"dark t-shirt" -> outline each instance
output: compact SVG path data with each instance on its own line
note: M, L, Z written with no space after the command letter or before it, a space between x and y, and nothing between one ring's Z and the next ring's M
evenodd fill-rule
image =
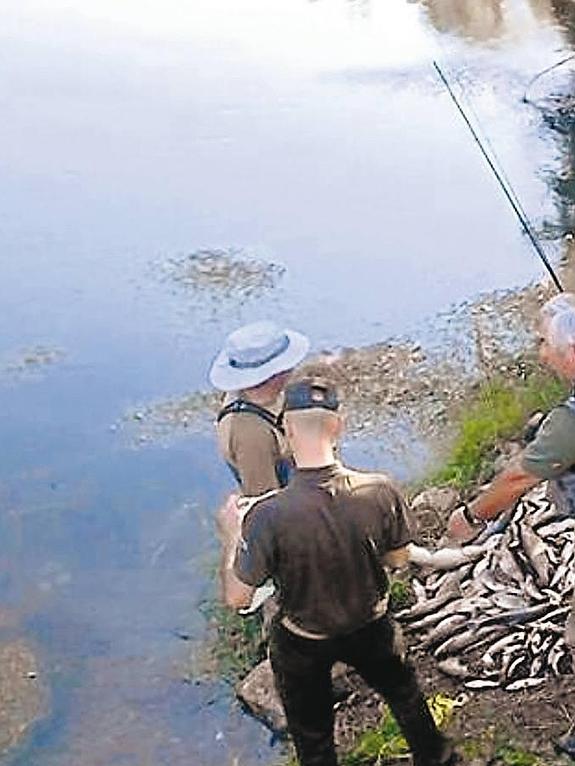
M412 538L406 503L385 475L359 472L335 464L319 469L298 469L287 487L272 497L255 504L245 517L235 562L236 575L247 585L258 586L271 576L278 590L281 613L299 628L310 633L331 636L345 634L360 627L371 619L388 586L383 564L385 554L408 544Z

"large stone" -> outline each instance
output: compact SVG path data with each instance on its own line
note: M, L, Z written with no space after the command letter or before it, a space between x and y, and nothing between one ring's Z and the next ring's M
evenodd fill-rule
M267 659L256 666L236 687L236 693L238 697L247 707L253 715L264 723L277 734L284 734L287 730L287 724L282 704L276 690L270 661ZM347 667L342 663L336 663L332 672L332 680L334 695L334 704L344 699L352 692L352 688L347 678Z
M18 744L25 735L32 724L45 714L45 690L41 680L35 656L30 648L22 640L0 645L0 754Z
M435 488L430 488L425 490L416 496L411 502L411 506L414 511L424 511L431 510L443 516L455 508L460 500L459 492L451 487L439 487Z
M275 732L281 733L286 731L287 727L284 710L276 690L270 660L266 659L254 668L236 687L236 693L238 697L248 708L253 715L267 725Z

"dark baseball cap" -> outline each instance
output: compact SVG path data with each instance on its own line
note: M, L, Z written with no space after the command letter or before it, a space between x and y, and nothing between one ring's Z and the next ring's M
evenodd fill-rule
M318 408L334 412L338 410L340 404L337 391L334 385L324 380L311 378L313 379L304 379L290 384L286 387L284 397L284 411L304 410Z

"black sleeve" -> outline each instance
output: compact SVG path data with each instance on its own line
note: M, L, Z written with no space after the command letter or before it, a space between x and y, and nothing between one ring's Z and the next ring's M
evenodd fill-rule
M382 500L385 523L386 546L388 550L395 550L403 547L414 540L414 526L410 511L406 502L402 494L392 484L388 484L382 488Z
M247 585L258 587L273 575L274 565L274 538L270 512L268 507L262 503L254 506L246 515L242 524L242 534L236 552L234 571L238 578Z

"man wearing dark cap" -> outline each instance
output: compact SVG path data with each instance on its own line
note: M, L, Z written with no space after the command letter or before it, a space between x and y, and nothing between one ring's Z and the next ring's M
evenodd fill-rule
M250 603L254 589L271 577L278 591L280 610L273 623L269 651L275 678L286 714L301 766L336 766L331 668L339 660L355 668L368 683L386 698L411 748L416 766L452 766L460 761L446 738L437 730L418 685L413 668L406 659L396 629L387 614L388 581L384 566L399 566L407 562L406 546L412 540L405 502L386 476L350 470L334 459L334 448L342 427L337 392L327 376L303 378L286 386L284 425L298 467L286 488L252 506L243 520L229 508L219 518L223 545L221 574L224 599L228 605L239 609Z

